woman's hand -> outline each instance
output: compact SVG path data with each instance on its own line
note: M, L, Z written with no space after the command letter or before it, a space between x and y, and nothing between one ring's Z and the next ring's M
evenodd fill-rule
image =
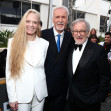
M12 110L15 111L18 109L18 102L17 101L12 103L10 102L9 104Z

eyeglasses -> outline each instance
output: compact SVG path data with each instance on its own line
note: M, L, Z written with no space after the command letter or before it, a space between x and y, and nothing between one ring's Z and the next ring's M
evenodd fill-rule
M81 31L74 30L73 32L72 30L73 34L77 35L79 33L81 35L85 34L87 31L88 30L84 31L86 30L79 30Z

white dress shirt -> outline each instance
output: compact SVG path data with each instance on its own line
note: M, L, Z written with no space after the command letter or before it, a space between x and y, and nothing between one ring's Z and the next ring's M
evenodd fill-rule
M58 36L57 35L59 34L55 29L55 27L53 27L53 30L55 38L56 44L57 42ZM64 31L61 33L60 32L61 37L60 35L60 47L61 47L64 35Z
M88 39L82 44L82 48L80 52L78 47L77 49L73 51L72 60L72 65L73 69L72 67L73 71L73 75L75 73L77 66L82 55L85 47L87 43ZM75 44L76 44L76 43L75 42Z

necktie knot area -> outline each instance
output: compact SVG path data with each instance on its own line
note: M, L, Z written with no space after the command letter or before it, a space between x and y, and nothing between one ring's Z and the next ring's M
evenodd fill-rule
M60 53L60 36L62 35L58 34L57 37L58 37L57 42L58 53L59 51Z
M59 39L61 35L60 34L56 35L58 36Z
M78 47L80 52L82 48L82 43L81 45L75 44L74 49L76 50Z

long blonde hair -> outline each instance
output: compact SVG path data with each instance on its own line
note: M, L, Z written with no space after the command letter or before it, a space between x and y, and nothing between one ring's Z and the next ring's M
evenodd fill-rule
M29 13L33 13L36 14L39 20L39 25L40 23L40 13L38 12L34 9L29 9L24 15L21 20L15 33L13 37L12 43L11 46L10 61L9 60L10 66L11 77L15 79L20 78L20 74L22 67L23 69L24 58L24 54L26 49L27 41L26 26L26 17L27 17ZM39 38L41 33L40 29L40 25L39 28L36 30L36 34Z

